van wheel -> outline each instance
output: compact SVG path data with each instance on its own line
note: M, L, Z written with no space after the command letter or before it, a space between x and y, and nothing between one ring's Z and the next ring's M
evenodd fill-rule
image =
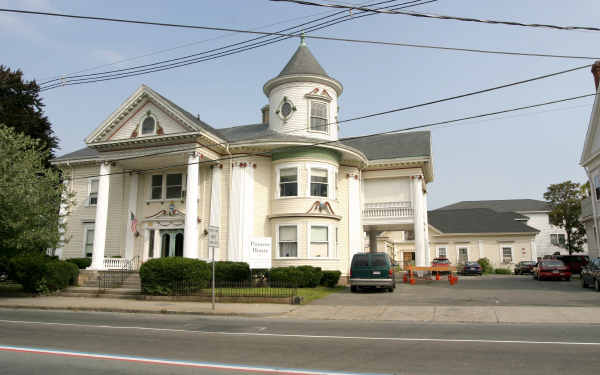
M351 286L351 291L352 293L356 293L358 291L358 287L356 286Z

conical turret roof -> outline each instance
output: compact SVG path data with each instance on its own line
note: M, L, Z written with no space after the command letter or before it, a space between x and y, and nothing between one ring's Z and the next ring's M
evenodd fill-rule
M288 75L301 74L319 75L322 76L329 77L326 72L319 63L306 45L305 43L301 43L297 50L278 76L279 77Z

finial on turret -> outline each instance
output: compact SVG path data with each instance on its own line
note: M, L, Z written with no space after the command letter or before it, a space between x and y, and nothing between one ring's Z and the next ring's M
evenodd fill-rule
M301 33L300 37L301 41L300 39L300 45L302 46L306 46L305 37L304 33Z

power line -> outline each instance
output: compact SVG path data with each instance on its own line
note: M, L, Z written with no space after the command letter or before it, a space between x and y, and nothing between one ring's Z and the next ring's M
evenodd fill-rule
M191 45L213 40L221 39L232 34L223 34L217 37L206 39L202 41L189 43L179 46L150 53L136 57L98 66L67 74L60 75L49 78L52 82L58 80L62 77L67 78L76 74L95 69L100 67L114 65L123 62L164 52ZM329 14L331 15L323 17L291 27L281 30L281 32L292 30L299 27L326 19L341 14L346 14L346 11L340 11ZM207 52L206 50L205 52L189 55L174 59L166 60L166 62L179 60L199 55ZM389 0L370 4L364 4L371 6L398 1L399 0ZM309 18L314 16L323 14L329 12L323 12L309 16L300 17L292 18L294 19ZM233 44L235 45L266 37L262 36L260 37ZM280 22L272 24L263 27L273 26L284 22ZM409 3L418 2L423 0L414 0L406 2ZM233 45L229 45L222 48L226 48ZM373 15L372 13L368 13L369 15ZM47 83L46 81L41 84Z
M315 6L342 9L368 11L375 13L412 16L416 17L449 20L453 20L467 22L471 22L491 24L499 24L504 25L537 28L546 28L550 29L571 31L575 30L596 31L600 31L600 28L584 26L562 26L547 24L524 23L512 21L481 19L466 17L462 17L411 12L391 10L375 10L367 7L336 4L325 4L302 0L269 0L275 2L286 2L309 6Z
M335 125L388 114L427 106L480 94L498 90L531 82L583 69L591 66L591 64L581 66L557 72L550 73L518 81L508 83L484 89L469 92L462 94L408 106L401 107L384 111L355 117L343 120L339 120L322 125L324 127ZM143 155L119 159L120 160L126 160L152 156L157 155L187 151L184 149L182 150L176 150ZM211 147L235 144L231 142L221 142L210 145ZM280 133L287 134L291 134L299 131L303 131L305 129L297 129L295 130ZM208 147L208 145L201 145L204 147ZM196 148L194 146L190 151Z
M572 97L554 100L536 104L512 108L482 114L474 115L448 120L433 122L397 129L365 135L344 138L340 140L325 141L317 142L305 145L293 146L297 149L301 149L330 144L335 144L344 141L369 138L377 136L396 134L408 131L432 127L436 126L452 124L464 121L493 116L495 115L518 111L529 109L576 100L597 95L597 93L591 93ZM273 152L261 152L259 153L251 153L237 154L226 157L210 160L188 163L178 164L161 167L136 170L131 170L119 172L112 172L108 174L100 175L93 175L73 178L72 180L85 179L109 175L114 175L127 174L133 172L145 172L162 170L191 165L210 164L222 161L229 161L235 159L246 158L254 156L272 157Z
M67 77L63 77L42 83L41 85L50 84L41 88L44 90L65 86L79 84L99 82L107 80L123 78L161 71L189 65L210 60L242 52L278 42L293 37L303 36L303 33L322 29L342 22L373 15L373 12L355 16L347 15L337 19L314 25L307 29L301 29L301 33L290 34L286 34L282 32L272 33L265 32L263 36L241 42L191 55L133 67L97 73ZM414 0L403 3L389 6L382 8L393 8L398 9L420 5L437 1L433 0L418 2L422 0ZM265 41L259 42L249 45L244 45L249 42L261 39L270 35L274 35L278 37ZM232 50L219 52L211 55L190 59L190 58L226 49L238 45L242 45ZM303 26L328 17L330 16L282 30L285 31ZM380 4L393 2L389 0L375 4ZM154 68L140 69L145 67L152 67ZM306 36L312 38L317 38L319 37ZM411 5L399 6L411 3Z

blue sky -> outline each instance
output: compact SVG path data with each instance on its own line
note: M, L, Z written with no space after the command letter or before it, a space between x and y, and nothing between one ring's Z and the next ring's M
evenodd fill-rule
M431 129L434 158L435 178L429 189L429 207L435 208L461 200L528 198L541 199L547 185L567 180L585 181L585 173L578 164L591 109L592 98L548 107ZM59 155L84 147L83 139L141 84L146 84L217 128L260 122L260 109L267 101L261 89L267 80L278 74L297 47L299 41L292 39L243 53L168 71L106 82L60 88L43 92L46 112L60 141ZM344 92L340 99L340 119L406 106L587 64L592 61L491 55L308 40L309 47L328 73L344 84ZM217 32L62 19L40 16L0 14L1 64L23 70L26 78L41 81L51 77L187 44L172 51L115 65L120 68L199 52L250 38L246 35ZM600 32L561 31L424 19L394 15L377 15L339 24L314 34L349 38L568 55L600 56ZM52 0L0 1L2 7L191 24L276 31L333 12L325 9L259 0L181 1L167 3L162 1L80 2ZM591 93L594 87L591 73L586 69L557 77L473 97L341 125L342 136L361 135ZM592 0L569 2L550 0L513 0L508 1L440 0L413 10L480 18L506 19L524 22L566 25L599 26L600 2Z

